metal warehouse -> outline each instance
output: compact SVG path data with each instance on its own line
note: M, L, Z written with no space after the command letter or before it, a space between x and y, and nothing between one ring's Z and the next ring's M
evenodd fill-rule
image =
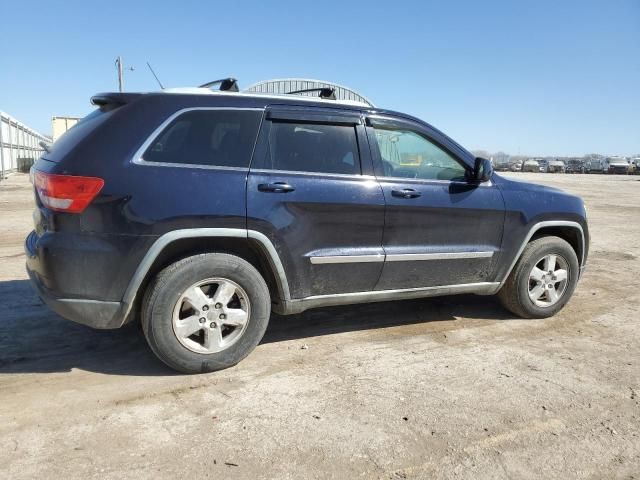
M6 113L0 111L0 179L4 178L6 173L18 170L23 170L29 167L44 151L40 143L51 144L51 139L28 127Z
M277 94L285 94L293 92L323 88L332 88L337 99L342 100L349 100L364 103L374 107L373 103L367 98L350 88L330 82L318 80L297 78L287 78L283 79L275 79L258 82L244 90L246 92L253 92ZM300 92L300 95L318 97L318 91Z

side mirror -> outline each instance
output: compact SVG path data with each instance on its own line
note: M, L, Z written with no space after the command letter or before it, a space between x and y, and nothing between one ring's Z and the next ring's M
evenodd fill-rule
M491 177L493 173L493 167L490 160L480 157L476 157L475 162L473 176L473 180L480 183L488 181Z

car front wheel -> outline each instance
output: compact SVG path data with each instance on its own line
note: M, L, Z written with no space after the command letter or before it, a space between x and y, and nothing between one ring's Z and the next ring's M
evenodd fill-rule
M564 307L571 297L578 281L579 267L577 256L570 244L561 238L553 236L545 236L532 241L526 246L521 256L498 295L503 306L518 316L525 318L546 318L554 315Z

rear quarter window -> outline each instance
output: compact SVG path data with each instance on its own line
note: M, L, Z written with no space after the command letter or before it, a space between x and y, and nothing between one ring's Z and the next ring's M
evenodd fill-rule
M181 114L171 121L152 141L141 157L144 162L179 165L197 165L248 168L257 135L262 114L261 110L193 110Z
M104 109L96 109L77 123L73 127L68 130L51 146L50 151L44 154L43 158L50 161L57 162L62 159L83 140L87 137L105 122L113 113L113 109L106 110Z

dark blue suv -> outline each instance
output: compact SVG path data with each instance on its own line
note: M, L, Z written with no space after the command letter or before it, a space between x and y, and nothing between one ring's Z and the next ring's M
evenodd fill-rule
M69 131L35 164L31 177L36 191L35 230L26 238L27 270L41 298L62 317L97 328L115 328L139 318L152 350L168 365L183 372L207 372L229 367L248 355L263 337L271 313L292 314L316 307L466 293L498 296L509 311L526 318L545 318L558 312L570 299L587 260L589 241L585 209L581 199L551 188L508 180L493 173L490 161L476 157L429 124L407 115L348 101L304 96L254 94L198 88L142 94L105 93L91 98L98 108Z

